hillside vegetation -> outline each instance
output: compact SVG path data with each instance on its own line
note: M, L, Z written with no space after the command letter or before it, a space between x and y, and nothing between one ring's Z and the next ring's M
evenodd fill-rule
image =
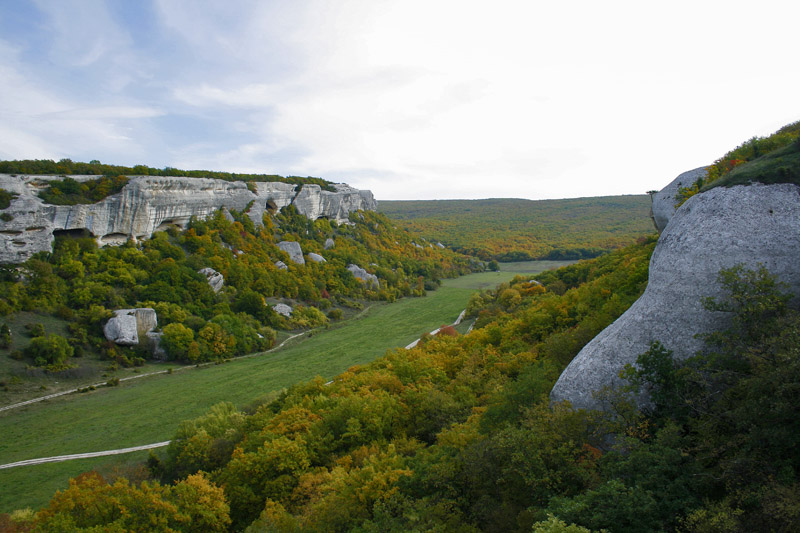
M496 522L498 532L516 523L527 502L545 502L548 494L581 479L586 466L576 463L561 475L565 481L533 491L520 490L542 478L522 473L500 482L520 466L512 460L515 445L541 451L530 458L530 474L555 459L558 468L592 456L579 441L567 445L566 441L585 432L586 423L567 429L545 429L556 420L577 420L573 414L547 415L546 394L561 369L585 343L621 313L638 297L646 281L647 263L654 244L652 240L605 257L538 276L544 287L529 283L530 276L519 277L491 292L478 293L471 301L468 310L478 318L477 330L465 337L448 330L412 350L396 350L368 365L352 368L326 385L322 379L296 385L275 401L241 412L229 404L219 405L198 420L184 423L162 462L151 460L151 466L165 484L199 470L212 487L224 487L233 529L241 529L258 519L265 529L290 530L297 527L341 532L358 526L377 531L399 531L438 525L448 530L457 525L468 531ZM62 519L80 528L89 523L73 514L73 502L88 498L104 507L103 482L93 476L79 479L40 516L42 528ZM530 410L546 418L530 432L518 425L530 418ZM114 510L108 507L110 514L93 518L95 524L107 523ZM513 500L503 510L498 504L510 496Z
M727 153L708 167L706 176L699 179L689 186L680 188L676 200L678 206L695 194L718 186L729 186L747 184L756 182L765 184L784 183L792 183L800 185L800 121L781 127L777 132L765 137L753 137Z
M652 233L654 229L649 217L650 201L647 195L605 197L534 201L519 199L403 201L379 201L379 210L399 223L407 231L429 241L442 243L464 253L477 256L484 260L521 261L532 259L571 259L590 258L631 243L639 237Z
M41 457L121 448L169 440L183 420L199 416L220 401L229 401L243 409L257 398L275 398L282 389L320 375L326 382L353 365L369 363L398 346L405 346L425 333L454 320L466 306L471 293L479 288L493 287L514 277L513 272L483 272L444 281L436 291L429 291L425 298L406 298L393 303L372 302L355 316L327 328L319 328L291 340L278 350L199 367L181 367L172 363L153 364L135 368L141 374L128 374L142 378L122 381L115 387L103 387L0 413L0 464ZM135 479L148 455L143 453L20 467L0 471L0 513L26 507L39 508L45 506L56 491L67 488L69 479L91 469ZM514 263L502 265L521 266L538 273L551 266L551 261L543 264ZM62 377L55 376L43 381L51 392L64 381ZM466 319L459 328L465 332L471 321ZM161 370L160 374L143 377L145 373ZM114 375L124 376L121 370Z
M312 222L289 206L275 217L265 216L262 227L255 227L247 215L233 212L232 221L220 211L208 221L194 220L184 233L174 228L137 244L132 241L118 247L98 248L94 240L87 237L58 237L52 253L39 253L21 265L0 268L0 316L0 353L9 356L0 367L0 401L7 403L32 392L28 386L36 368L67 381L72 377L111 376L118 367L139 366L152 356L148 346L126 348L106 341L101 328L116 308L151 307L157 311L162 344L170 360L191 363L219 360L272 347L281 331L306 329L323 326L355 313L368 301L393 301L404 296L424 296L426 289L436 288L439 279L465 273L473 263L449 250L414 247L408 234L398 230L382 215L372 212L353 214L353 225L338 225L323 219ZM315 252L325 257L328 262L296 265L276 246L281 239L299 242L305 253ZM199 271L207 266L224 275L225 287L216 293ZM378 276L379 285L365 284L345 268L356 263ZM284 302L295 308L290 318L275 313L272 305ZM25 311L29 320L26 334L20 336L16 316ZM328 238L336 243L327 251L324 246ZM103 369L94 362L99 359L106 362ZM287 267L274 265L280 259Z
M135 528L142 516L153 516L158 530L188 530L180 518L196 512L217 530L278 531L520 531L589 531L792 531L800 515L800 433L795 410L800 371L800 317L769 273L731 269L719 277L730 297L707 304L735 316L731 329L708 337L708 351L680 366L658 342L623 373L629 385L602 393L611 408L606 414L574 411L563 405L548 406L548 393L561 370L585 343L623 312L644 289L653 239L591 261L536 276L541 286L522 276L473 298L468 309L479 318L474 332L464 337L447 330L412 350L397 350L370 364L349 369L328 384L320 379L298 384L273 401L241 411L229 403L218 404L205 415L183 423L163 458L150 457L150 470L161 479L133 486L121 478L111 485L95 473L78 477L34 518L40 531L97 527ZM647 386L655 399L650 411L637 411L630 395ZM189 484L214 498L175 501L175 495ZM618 435L613 442L603 436L610 431ZM17 524L33 519L20 515Z

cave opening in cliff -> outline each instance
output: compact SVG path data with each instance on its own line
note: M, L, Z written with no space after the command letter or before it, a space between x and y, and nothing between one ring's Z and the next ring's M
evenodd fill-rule
M275 203L273 199L268 199L265 206L268 211L273 215L278 211L278 207L276 203Z
M92 238L96 237L88 230L83 228L76 229L53 229L53 236L57 239L62 238L77 239L88 238Z

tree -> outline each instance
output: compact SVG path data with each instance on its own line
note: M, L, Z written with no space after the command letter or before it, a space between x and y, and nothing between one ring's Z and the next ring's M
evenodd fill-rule
M57 334L51 334L46 336L33 338L30 344L26 349L26 354L33 358L35 366L47 366L54 369L62 367L68 358L74 354L74 349L69 343L67 339Z
M189 328L180 323L173 323L166 325L163 329L161 340L162 345L169 356L174 359L186 359L189 354L189 348L194 339L194 332Z

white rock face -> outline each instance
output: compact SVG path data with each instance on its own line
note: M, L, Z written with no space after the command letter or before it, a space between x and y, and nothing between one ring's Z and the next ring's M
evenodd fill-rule
M294 203L299 212L313 219L325 217L340 223L347 222L350 212L361 209L374 210L377 205L370 191L360 191L345 185L337 185L337 192L322 191L318 185L305 185L299 193L296 185L277 182L250 184L255 193L244 183L210 179L148 176L132 176L122 191L95 204L68 206L45 205L36 194L51 181L62 177L33 175L15 176L0 173L0 188L19 195L4 212L14 218L8 222L0 221L0 263L20 263L39 251L51 251L54 232L87 230L102 245L123 243L129 239L149 238L153 232L176 226L184 229L192 217L203 219L223 208L229 217L229 210L244 211L250 205L247 215L259 226L265 212L273 212ZM98 176L70 176L77 181L95 180Z
M660 191L654 194L652 198L652 206L653 218L659 233L663 231L674 214L676 210L675 205L677 203L676 196L680 187L687 187L692 185L700 178L705 178L707 171L707 167L700 167L681 174Z
M325 258L322 256L318 254L312 252L308 254L309 259L314 262L317 263L323 263L327 262Z
M278 243L278 247L289 255L291 261L297 264L302 265L306 264L304 259L302 249L299 243L294 241L283 241Z
M333 248L335 245L334 239L331 238L327 238L324 244L324 249L327 250Z
M282 261L279 260L274 263L274 265L280 270L288 270L288 266Z
M355 264L351 264L347 266L347 270L351 272L356 278L365 283L368 287L373 288L380 288L379 280L376 275L369 273L364 269Z
M377 210L377 203L370 191L361 191L344 184L334 184L336 192L324 191L320 186L312 184L304 184L292 203L299 213L314 221L322 216L340 223L347 222L349 218L349 213L360 210Z
M128 345L130 346L139 344L140 336L144 336L157 327L157 316L155 310L151 308L139 308L135 309L125 309L117 310L112 318L110 318L104 327L104 334L107 339L121 345Z
M199 273L205 276L210 286L215 293L217 293L221 290L224 285L224 276L220 273L209 267L207 267L200 270Z
M791 184L769 185L756 184L729 188L718 187L691 198L678 209L662 233L650 262L648 285L643 295L617 320L586 345L561 375L550 395L553 401L570 400L575 408L601 408L591 393L604 386L619 383L617 375L626 363L632 363L657 340L673 351L676 358L684 359L693 355L702 347L702 340L694 338L696 334L710 332L727 326L729 318L725 313L713 313L703 309L701 297L724 297L717 280L719 270L741 264L750 269L757 269L760 262L796 295L800 295L800 187Z
M286 304L279 303L272 307L274 311L279 314L286 317L290 317L293 311L292 307Z

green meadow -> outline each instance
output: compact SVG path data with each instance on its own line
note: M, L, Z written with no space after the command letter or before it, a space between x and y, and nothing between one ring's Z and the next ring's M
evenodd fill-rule
M0 413L0 465L35 458L122 448L170 440L181 421L198 416L218 402L229 401L242 408L261 398L270 397L292 384L320 376L327 381L353 365L365 364L381 356L389 349L405 346L426 332L453 322L465 307L472 291L492 288L518 274L530 274L565 264L565 262L503 263L499 272L487 272L444 281L442 287L423 298L407 298L391 304L375 303L358 316L324 330L316 330L272 352L233 360L223 364L188 368L168 374L161 374L121 383L118 387L98 389L90 393L69 395ZM130 454L11 468L0 470L0 513L27 507L36 508L43 506L57 489L66 487L68 479L93 468L107 475L122 472L129 476L133 467L147 457L148 451Z

